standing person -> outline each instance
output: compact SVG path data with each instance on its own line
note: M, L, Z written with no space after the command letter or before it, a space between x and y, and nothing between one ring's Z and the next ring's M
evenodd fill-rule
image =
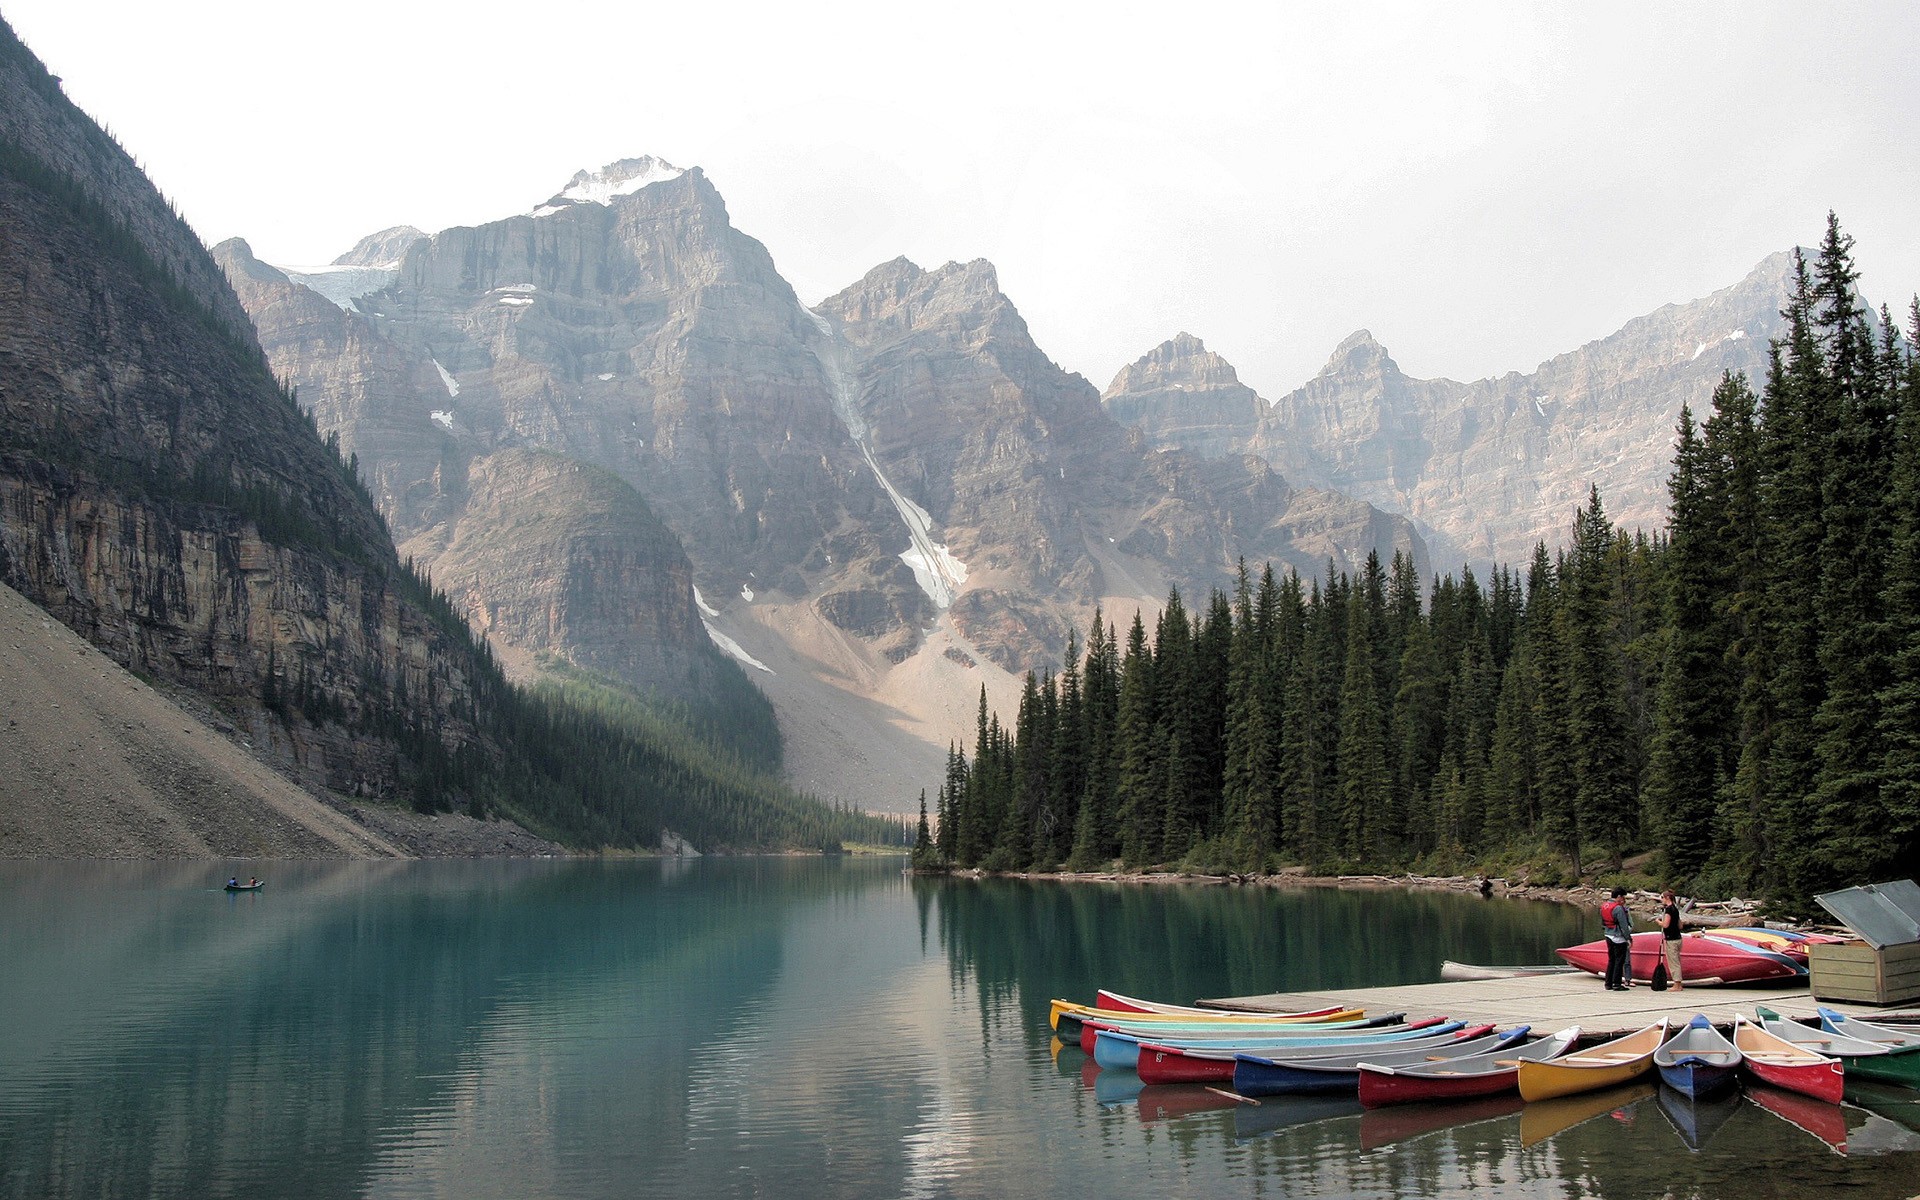
M1661 917L1662 947L1672 990L1683 990L1681 968L1681 939L1682 935L1680 910L1672 890L1664 890L1661 895Z
M1601 905L1603 937L1607 944L1608 961L1605 979L1607 990L1627 990L1631 985L1630 957L1632 929L1631 914L1625 902L1625 888L1617 886L1612 890L1610 899Z

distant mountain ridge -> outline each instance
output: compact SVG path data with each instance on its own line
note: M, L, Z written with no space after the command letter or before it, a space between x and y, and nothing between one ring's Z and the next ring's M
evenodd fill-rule
M1248 414L1239 397L1214 387L1156 388L1145 365L1157 358L1160 375L1193 374L1200 344L1174 339L1120 373L1102 397L1109 411L1142 431L1152 443L1212 454L1255 453L1290 478L1336 488L1413 518L1431 538L1438 564L1524 562L1536 542L1560 543L1590 484L1598 486L1616 523L1652 530L1664 525L1672 440L1682 403L1703 420L1724 371L1745 372L1756 384L1764 378L1769 340L1780 333L1791 255L1783 251L1764 260L1740 282L1691 303L1667 305L1534 370L1466 383L1408 377L1371 333L1360 330L1342 342L1316 378Z

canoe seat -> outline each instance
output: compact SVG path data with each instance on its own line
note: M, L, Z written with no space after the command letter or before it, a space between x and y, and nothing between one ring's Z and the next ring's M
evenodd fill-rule
M1493 1065L1500 1067L1517 1067L1525 1060L1513 1059L1507 1059L1505 1060L1494 1060Z
M1607 1052L1594 1054L1582 1055L1577 1057L1589 1059L1618 1061L1642 1057L1642 1052Z
M1745 1054L1746 1058L1757 1062L1789 1064L1814 1061L1821 1056L1809 1054L1795 1054L1782 1051L1750 1051Z

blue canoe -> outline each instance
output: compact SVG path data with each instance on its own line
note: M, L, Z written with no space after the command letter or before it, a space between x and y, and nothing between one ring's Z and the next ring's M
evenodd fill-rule
M1667 1039L1654 1054L1653 1060L1665 1085L1690 1098L1703 1099L1731 1088L1736 1081L1742 1058L1741 1052L1702 1015L1697 1014L1684 1026Z
M1526 1041L1528 1026L1494 1033L1491 1026L1477 1026L1454 1035L1454 1040L1442 1044L1384 1050L1380 1047L1312 1057L1276 1058L1244 1053L1236 1056L1232 1089L1239 1095L1250 1097L1287 1094L1357 1094L1360 1063L1394 1066L1497 1052Z
M1460 1020L1374 1033L1334 1033L1318 1038L1246 1036L1229 1040L1186 1040L1101 1029L1095 1036L1094 1062L1106 1069L1136 1069L1142 1044L1203 1052L1226 1060L1241 1051L1310 1055L1322 1050L1363 1049L1370 1046L1396 1046L1402 1044L1441 1044L1465 1026Z

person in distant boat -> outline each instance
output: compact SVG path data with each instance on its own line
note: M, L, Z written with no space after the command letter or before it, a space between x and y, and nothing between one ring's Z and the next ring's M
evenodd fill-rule
M258 885L257 877L250 877L247 886L252 887Z
M1682 933L1680 912L1675 895L1670 889L1661 893L1661 918L1662 946L1671 989L1683 991L1681 966Z
M237 877L230 877L227 887L233 887L238 885Z
M1630 964L1632 925L1631 914L1625 902L1625 888L1617 886L1611 890L1611 898L1601 905L1602 930L1608 954L1605 983L1608 990L1626 990L1632 986Z

